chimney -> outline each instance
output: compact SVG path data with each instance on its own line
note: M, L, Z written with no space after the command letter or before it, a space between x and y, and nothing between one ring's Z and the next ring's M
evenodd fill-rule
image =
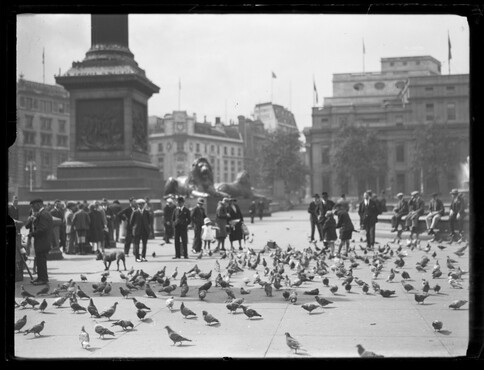
M221 123L220 121L220 117L215 117L215 124L217 125Z
M204 123L208 122L206 120L206 115L204 115Z

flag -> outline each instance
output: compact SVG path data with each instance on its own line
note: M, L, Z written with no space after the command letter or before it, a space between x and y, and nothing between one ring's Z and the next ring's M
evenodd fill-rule
M272 71L272 78L277 78L276 74Z
M313 79L313 88L315 95L316 99L316 103L318 103L318 94L315 82Z
M451 43L450 36L448 33L448 60L452 59L451 47Z
M365 48L364 39L362 39L362 46L363 54L365 54L366 53Z

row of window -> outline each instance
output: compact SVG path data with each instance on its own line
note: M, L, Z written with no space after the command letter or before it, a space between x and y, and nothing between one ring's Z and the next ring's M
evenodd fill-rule
M23 144L28 145L36 145L36 132L32 131L27 131L23 131L24 140ZM40 133L40 146L53 146L53 134ZM56 135L56 146L61 147L68 147L68 135Z
M201 148L204 144L204 151L206 155L210 147L210 153L214 154L215 152L220 155L220 146L212 144L211 145L205 144L195 143L195 148L191 142L189 145L190 152L191 150L192 152L194 148L196 153L201 153ZM166 151L171 151L171 143L166 144L159 142L157 148L158 153L163 153L166 146ZM176 141L176 151L180 152L185 151L185 143L182 141ZM223 154L228 156L229 151L229 147L225 146L223 148ZM230 155L235 157L235 147L230 147ZM242 148L238 147L237 150L237 155L242 158Z
M44 117L40 117L40 129L42 130L51 131L53 128L53 120L52 118ZM25 115L25 118L24 125L26 129L34 129L34 116L32 115ZM66 120L58 119L57 120L57 124L58 132L66 132L67 122Z
M19 96L19 106L28 110L37 110L41 112L50 113L68 113L69 109L68 103L57 101L38 99L33 98L29 97Z

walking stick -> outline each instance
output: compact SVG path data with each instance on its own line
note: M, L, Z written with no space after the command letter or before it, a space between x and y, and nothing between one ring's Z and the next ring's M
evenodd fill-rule
M33 275L32 275L28 266L24 258L24 253L23 255L19 249L20 258L24 267L26 268L31 279L32 280L34 280ZM17 245L17 249L19 248Z

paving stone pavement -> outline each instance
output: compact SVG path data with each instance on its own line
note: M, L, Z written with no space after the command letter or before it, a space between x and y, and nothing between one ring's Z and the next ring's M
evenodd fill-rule
M93 293L92 284L99 282L104 269L102 261L96 261L94 255L65 255L62 261L48 261L51 290L71 279L92 298L99 311L119 302L111 321L103 318L96 321L116 334L102 339L94 332L95 320L87 313L73 313L67 300L61 308L51 306L56 297L49 295L45 297L48 305L44 313L37 308L15 308L15 321L27 314L27 323L24 330L44 320L45 328L37 338L32 334L17 333L14 337L15 357L28 359L155 358L301 358L318 357L322 358L359 357L355 346L360 343L367 349L387 357L446 357L465 356L469 337L469 303L456 311L448 307L452 301L460 299L469 300L469 275L463 274L463 289L454 289L448 284L446 259L449 255L463 271L469 271L469 247L461 258L452 253L465 244L452 244L423 241L412 250L402 239L402 251L408 254L402 269L410 274L410 283L420 290L422 286L422 279L427 279L432 287L438 283L442 288L438 295L432 291L423 304L416 304L413 294L404 292L399 273L393 282L386 282L391 267L395 267L395 255L386 262L380 275L374 280L384 289L396 290L392 298L383 298L370 288L369 294L363 294L361 288L354 283L350 292L346 291L332 270L327 275L331 285L339 285L338 293L333 294L322 283L322 278L318 276L296 288L298 299L294 305L283 299L281 290L273 290L273 297L267 297L263 288L253 282L256 271L247 268L231 277L232 289L237 297L244 297L246 304L261 314L262 318L248 319L241 310L232 315L224 305L228 295L219 287L211 286L204 302L198 299L198 287L206 281L199 278L188 278L189 293L181 299L179 286L171 295L158 292L160 286L156 283L151 284L158 298L148 298L143 289L132 292L133 296L151 308L143 321L137 318L133 300L122 298L118 288L125 285L116 269L116 263L112 264L108 280L114 287L108 296ZM277 212L248 226L253 240L245 245L259 251L272 239L284 250L289 244L298 251L309 246L309 221L307 212L301 209L285 212ZM173 244L163 244L161 237L148 242L147 262L136 263L131 253L127 260L127 268L141 269L151 275L165 267L169 277L178 266L178 276L171 282L178 285L181 275L197 264L202 272L212 271L212 282L216 276L215 261L219 261L222 275L226 274L227 259L221 259L219 253L197 260L195 254L189 253L189 259L173 260L174 250ZM309 314L301 308L302 304L316 300L303 292L319 288L320 295L334 302ZM359 264L353 271L353 275L371 285L372 275L369 265L358 259ZM27 273L22 282L17 282L15 288L15 301L21 303L21 284L33 295L43 287L31 285ZM164 329L166 325L192 341L174 346ZM295 354L286 344L284 332L289 332L304 348ZM90 336L90 348L82 349L78 336L83 325ZM207 327L201 311L206 310L220 321L220 325ZM134 325L134 329L125 331L111 323L118 319L131 320ZM426 272L418 272L414 266L424 254L430 258ZM388 243L394 253L399 246L385 234L377 239L380 247ZM194 318L184 318L178 310L182 302L198 315ZM358 255L363 256L361 233L355 232L353 245ZM443 273L441 279L432 279L431 270L438 259ZM172 295L175 300L175 310L171 313L165 306L165 300ZM296 281L296 271L285 264L285 272L291 281ZM434 330L431 322L435 320L443 321L443 329L439 332ZM264 274L264 268L261 264L256 268L263 281L268 279ZM261 255L272 268L272 259L268 252ZM246 295L239 294L241 285L251 292ZM82 298L79 302L85 308L90 301ZM189 231L189 251L194 232ZM357 224L357 214L352 214L353 223ZM80 281L80 274L86 275L87 281ZM431 248L429 252L423 251L428 242ZM247 276L251 281L246 285L243 281ZM332 266L335 260L327 260L328 265ZM122 250L122 244L118 242L117 249ZM40 303L44 297L36 297ZM446 246L442 251L438 245ZM351 263L346 259L345 267Z

